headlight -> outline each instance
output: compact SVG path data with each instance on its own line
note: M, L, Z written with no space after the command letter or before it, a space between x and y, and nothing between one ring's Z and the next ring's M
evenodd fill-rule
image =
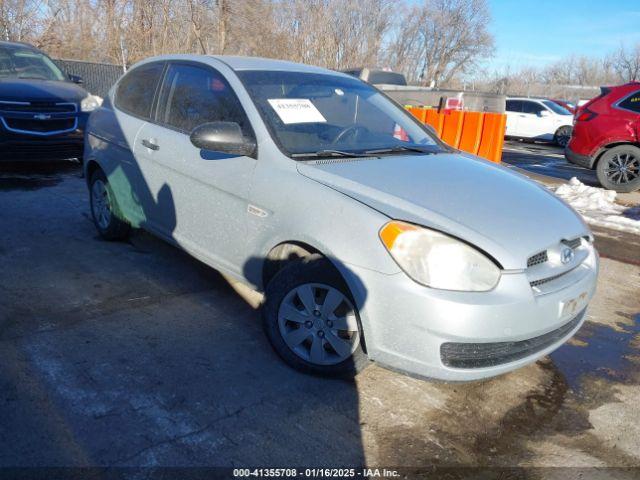
M101 106L102 102L102 98L93 95L89 95L81 101L81 112L90 112L96 109Z
M380 230L380 238L391 255L403 270L415 281L426 286L439 289L462 291L487 291L493 289L498 283L501 273L497 265L483 254L474 248L461 241L436 231L399 221L391 221Z

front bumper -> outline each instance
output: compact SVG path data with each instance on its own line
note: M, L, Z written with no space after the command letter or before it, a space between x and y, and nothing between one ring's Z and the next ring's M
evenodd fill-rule
M489 292L454 292L426 288L414 282L403 273L387 275L351 266L349 282L359 307L368 354L371 359L396 370L423 377L455 381L468 381L499 375L528 364L549 353L571 338L584 322L584 308L595 292L598 268L598 253L593 250L590 256L565 279L565 285L550 293L535 293L525 272L504 273L497 287ZM447 355L457 349L473 361L453 363ZM583 299L579 309L568 312L562 307L577 298Z
M567 146L565 149L565 157L569 162L585 168L592 169L593 165L595 159L590 156L578 154L576 153Z

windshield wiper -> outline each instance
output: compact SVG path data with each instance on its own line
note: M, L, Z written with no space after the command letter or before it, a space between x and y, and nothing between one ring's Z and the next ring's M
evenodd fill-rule
M416 146L396 145L396 146L371 150L367 150L363 153L368 154L373 154L390 153L401 152L405 151L416 152L426 154L433 154L438 153L437 152Z
M330 149L323 149L315 152L297 153L291 155L292 158L309 157L369 157L376 156L369 152L360 153L354 152L350 152L338 150Z

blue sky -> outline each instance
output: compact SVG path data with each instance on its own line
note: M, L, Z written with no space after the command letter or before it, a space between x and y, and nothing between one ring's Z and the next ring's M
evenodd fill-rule
M544 66L572 53L593 56L602 56L620 46L621 42L631 45L640 42L640 0L488 0L492 17L491 32L495 38L496 49L494 58L483 65L490 71L508 68L515 69L525 66Z

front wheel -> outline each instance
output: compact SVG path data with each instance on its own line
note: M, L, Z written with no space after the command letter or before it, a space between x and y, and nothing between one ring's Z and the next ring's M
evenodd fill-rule
M90 188L90 204L93 221L101 237L107 240L119 240L127 238L130 230L129 224L122 220L119 215L115 198L113 192L105 175L101 170L97 170L91 175Z
M263 325L272 347L287 364L302 372L330 376L353 376L368 364L368 359L362 348L363 340L358 310L348 288L340 275L329 261L320 255L314 254L291 263L278 272L266 289L263 310Z
M567 146L571 137L572 131L572 126L561 126L556 132L554 136L554 142L558 145L563 148Z
M640 148L630 145L622 145L609 149L603 153L598 162L596 169L598 179L602 186L608 189L623 193L631 192L640 189Z

